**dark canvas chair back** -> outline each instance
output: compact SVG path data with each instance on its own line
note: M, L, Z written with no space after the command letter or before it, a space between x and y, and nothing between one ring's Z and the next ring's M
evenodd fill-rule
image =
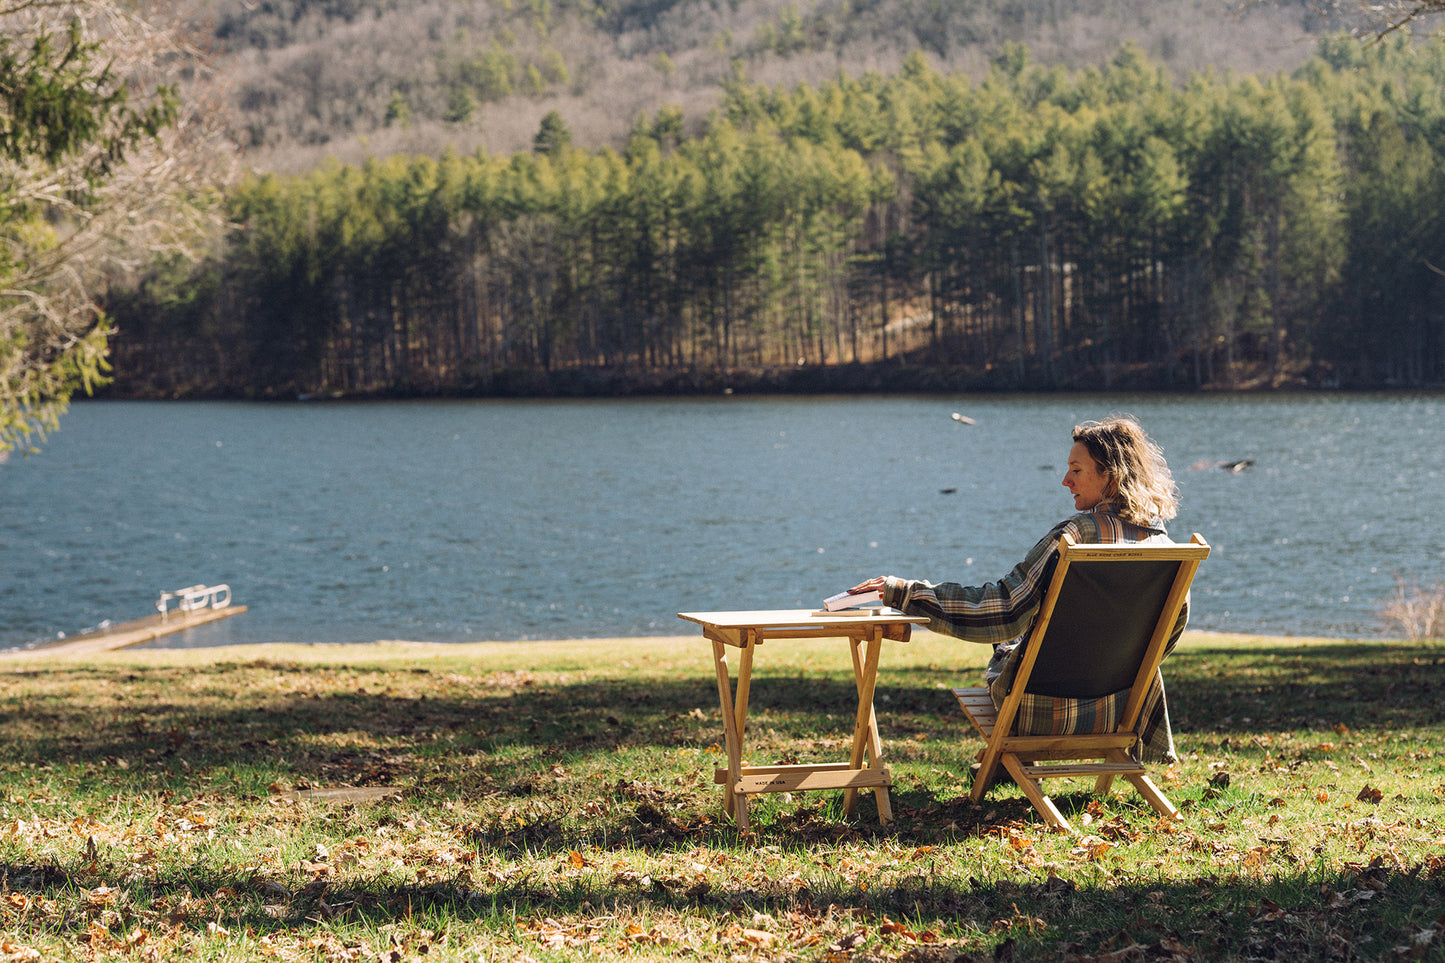
M1061 698L1094 699L1132 688L1182 561L1153 559L1120 561L1075 561L1070 566L1024 691L1030 694Z

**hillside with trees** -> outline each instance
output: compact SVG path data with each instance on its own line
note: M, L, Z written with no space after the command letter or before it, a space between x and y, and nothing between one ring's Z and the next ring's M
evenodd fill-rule
M1239 0L1080 0L455 0L175 0L138 7L104 0L18 0L0 9L0 454L44 436L74 392L104 384L113 347L121 393L149 395L694 390L742 383L799 387L1077 387L1121 385L1442 384L1441 54L1405 34L1445 10L1443 0Z
M430 394L715 390L729 387L970 389L1445 384L1445 286L1435 264L1445 245L1445 38L1417 44L1402 32L1372 46L1338 36L1293 73L1174 75L1130 44L1101 67L1073 70L1034 62L1025 48L1007 44L981 80L935 68L920 52L899 70L783 87L732 80L723 104L695 128L673 107L635 124L623 150L579 148L559 115L539 128L530 151L397 156L352 165L333 162L301 175L257 175L231 195L229 243L208 263L155 272L134 296L114 299L118 379L128 393L161 395Z
M191 18L195 45L210 50L235 139L253 168L303 174L329 156L352 164L397 153L510 153L528 149L543 117L555 111L582 147L624 147L633 122L674 105L696 126L719 102L725 85L741 79L770 86L817 85L837 77L896 73L910 54L920 50L939 70L982 78L1005 43L1022 44L1038 62L1075 69L1105 62L1126 40L1181 78L1208 67L1248 73L1294 69L1310 56L1316 38L1351 25L1349 16L1307 0L749 0L215 0Z

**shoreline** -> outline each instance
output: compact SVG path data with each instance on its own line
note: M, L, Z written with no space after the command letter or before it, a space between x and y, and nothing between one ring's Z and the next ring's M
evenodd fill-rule
M466 658L495 660L502 663L525 662L528 655L600 655L603 649L623 649L630 653L660 652L675 656L681 649L692 649L701 660L706 650L700 635L684 634L654 636L463 642L385 639L364 643L273 642L190 648L138 647L104 650L16 649L0 651L0 670L33 662L77 661L203 664L225 661L253 661L278 658L321 665L355 660L392 661L421 658ZM1179 643L1181 647L1205 645L1226 648L1267 645L1273 647L1315 647L1335 645L1427 645L1436 640L1412 641L1392 638L1344 638L1187 630ZM989 648L921 629L910 642L895 644L903 649L958 649L960 670L968 670L972 662L983 660Z
M1445 383L1399 384L1377 383L1344 384L1325 380L1294 379L1276 383L1257 377L1233 383L1180 384L1157 378L1126 378L1109 385L1088 380L1066 384L1002 381L961 373L952 366L913 364L851 363L799 368L722 369L718 371L668 370L645 373L587 369L507 374L485 385L426 388L372 387L345 391L325 388L270 387L262 390L220 385L163 388L118 381L74 401L197 401L333 403L481 400L506 401L593 400L863 396L888 397L916 395L950 397L965 395L984 397L1031 395L1149 394L1171 396L1325 395L1329 394L1382 395L1435 394L1445 392Z

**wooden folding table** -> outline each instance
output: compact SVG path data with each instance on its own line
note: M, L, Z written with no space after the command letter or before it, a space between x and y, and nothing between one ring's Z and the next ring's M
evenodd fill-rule
M849 610L827 613L798 610L678 613L680 618L698 623L712 644L724 730L728 767L715 770L714 780L724 786L724 810L732 816L740 830L748 827L748 797L755 794L830 789L845 789L845 814L854 813L858 789L873 790L881 823L893 820L888 793L890 773L882 761L882 750L873 703L882 640L907 641L913 625L927 622L886 608ZM858 699L851 755L847 762L796 765L744 766L743 747L754 652L766 639L840 638L849 640ZM735 696L726 655L729 645L740 650Z

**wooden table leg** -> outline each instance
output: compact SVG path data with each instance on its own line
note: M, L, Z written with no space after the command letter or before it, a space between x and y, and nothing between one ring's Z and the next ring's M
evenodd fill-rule
M849 638L849 647L855 678L855 687L861 700L863 685L864 660L860 655L860 647L864 641L858 638ZM851 817L856 810L857 790L848 788L844 793L844 801L843 810L845 815ZM857 724L855 715L855 729L850 758L850 765L855 768L860 764L860 744L858 739Z
M881 650L881 635L874 635L869 642L867 670L868 684L867 711L867 731L869 768L878 770L883 768L882 747L874 701L876 689L876 680ZM885 825L893 821L889 789L886 785L874 788L875 801L881 823Z
M725 733L725 745L728 762L729 781L724 788L724 810L733 817L739 830L747 828L747 801L745 795L734 792L733 787L741 777L741 739L738 724L737 710L734 703L725 645L717 640L712 640L720 704ZM740 681L740 688L747 683Z
M734 699L738 773L740 774L744 759L743 748L749 702L751 673L756 642L745 638L746 643L740 653L736 694ZM736 825L739 830L746 830L749 825L749 796L745 793L734 793L733 803Z
M753 663L755 642L744 638L747 643L741 648L735 699L735 722L739 747L740 763L742 758L742 746L744 742L750 692L750 681Z
M849 641L859 699L850 763L852 769L864 768L866 754L868 769L881 769L881 744L873 702L882 640L881 633L874 631L867 640L866 656L859 654L865 640L856 638ZM873 789L881 823L887 824L892 821L891 803L886 785ZM845 790L844 809L845 815L852 816L856 808L857 790Z
M737 820L737 812L734 806L733 789L741 775L743 764L737 738L737 718L733 708L733 683L727 669L727 647L715 639L712 643L712 664L717 671L718 683L718 702L722 710L722 745L727 753L728 782L722 789L722 811Z

